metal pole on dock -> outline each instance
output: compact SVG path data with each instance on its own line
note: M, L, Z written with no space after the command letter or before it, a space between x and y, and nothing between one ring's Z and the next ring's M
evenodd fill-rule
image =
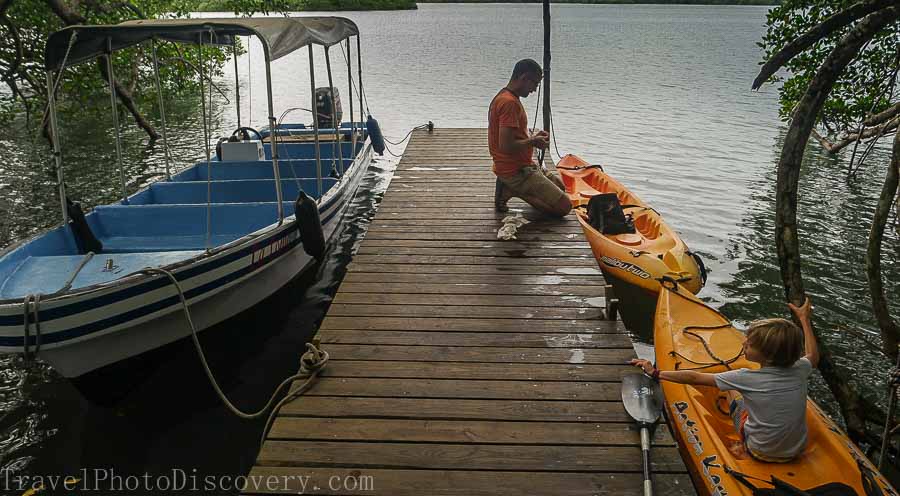
M550 88L551 56L550 45L551 47L550 4L549 0L543 0L543 15L544 35L543 74L543 130L550 133Z

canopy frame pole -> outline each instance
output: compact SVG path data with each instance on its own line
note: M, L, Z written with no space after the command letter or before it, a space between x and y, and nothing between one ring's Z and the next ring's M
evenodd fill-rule
M241 128L241 108L240 101L239 78L238 66L237 45L238 36L232 36L232 53L234 61L235 77L235 94L237 121L237 127Z
M325 46L324 48L329 87L331 95L332 119L334 134L334 142L337 143L337 152L339 161L338 172L341 177L344 173L344 166L343 161L341 135L339 131L339 123L337 119L336 108L335 88L333 83L329 52L329 47ZM332 150L332 162L334 158L334 150Z
M271 54L269 45L264 37L258 36L262 45L265 63L266 83L268 115L270 134L270 141L273 170L273 175L275 179L278 221L278 226L281 226L284 220L283 198L283 194L278 161L278 129L277 122L274 112L271 70Z
M314 59L314 54L311 42L308 46L310 73L310 78L313 115L314 140L315 146L316 174L317 186L317 200L320 201L323 195L323 188L320 147L318 119L318 111L316 97Z
M355 156L356 150L356 124L354 116L354 104L353 95L354 93L352 77L352 61L351 44L348 36L347 43L347 61L349 97L351 129L351 156Z
M171 179L170 165L171 159L168 146L167 125L164 100L159 73L159 68L156 43L155 39L151 39L152 56L153 62L155 83L158 97L158 102L162 127L163 148L165 163L165 177L167 181Z
M359 91L359 95L360 113L362 119L364 115L363 108L364 103L363 96L362 64L361 55L361 45L360 36L358 33L356 37L357 45L357 58Z
M104 55L107 63L107 71L112 112L112 118L114 127L117 163L119 169L120 181L122 193L122 204L128 204L126 182L122 156L120 130L118 115L117 100L117 93L115 87L115 77L113 65L112 50L112 40L108 36L107 41L108 52Z
M209 145L209 129L210 123L207 119L209 113L207 109L207 102L204 87L204 71L205 63L203 55L203 33L198 34L198 50L199 82L201 97L202 122L204 141L204 145L207 169L207 178L206 241L206 248L207 252L211 250L211 233L212 229L211 208L211 153ZM211 105L211 96L210 98L210 107Z
M46 71L48 94L49 120L53 153L57 176L59 196L60 196L63 225L67 225L69 221L67 206L67 199L64 178L64 173L62 164L60 139L58 131L56 102L53 82L54 79L52 70ZM63 69L59 69L61 74Z

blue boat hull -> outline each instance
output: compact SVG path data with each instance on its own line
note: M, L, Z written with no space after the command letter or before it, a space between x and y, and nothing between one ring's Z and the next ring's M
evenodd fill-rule
M173 273L183 288L196 328L203 330L257 304L293 279L315 262L305 251L294 221L292 201L299 190L315 193L326 241L335 231L372 158L371 145L366 141L352 160L345 160L346 170L341 178L325 178L320 195L315 177L309 178L309 161L282 165L282 172L293 167L294 176L283 180L285 221L277 223L277 203L271 202L271 163L267 172L255 164L217 162L197 165L173 177L171 181L156 183L130 197L127 203L99 207L87 216L88 223L104 245L104 250L77 270L84 257L75 253L70 228L63 225L0 253L0 353L22 353L26 347L67 377L74 378L101 367L134 356L190 335L177 291L166 276L139 273L141 267L160 267ZM23 312L26 295L54 293L77 269L71 290L41 298L38 312L40 333L32 317L27 340ZM323 158L323 171L327 176L332 160ZM163 223L153 216L166 216ZM268 178L253 178L254 173Z

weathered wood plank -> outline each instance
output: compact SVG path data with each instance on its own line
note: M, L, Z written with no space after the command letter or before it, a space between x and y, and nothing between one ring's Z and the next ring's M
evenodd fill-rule
M348 272L344 278L344 284L351 283L383 283L387 281L394 283L429 284L443 283L447 285L465 284L470 285L510 285L543 286L548 288L569 287L605 286L605 282L600 277L592 276L561 275L547 276L512 275L500 274L493 275L457 274L445 274L438 276L431 274L401 273L385 276L377 273L359 272ZM591 288L592 294L601 294L603 290L599 288Z
M374 397L474 399L539 400L600 401L619 401L622 389L617 383L529 381L422 379L413 380L390 378L322 378L305 395L310 396L341 396Z
M529 266L548 266L556 268L565 267L593 267L597 265L596 260L591 256L580 258L546 257L520 257L477 256L419 255L365 255L359 254L354 257L355 263L366 264L432 265L478 265L501 266L518 265Z
M317 441L273 441L265 442L258 456L258 465L297 466L329 464L347 467L449 469L476 470L522 470L570 472L579 471L600 471L633 472L641 470L641 452L639 447L597 446L584 446L476 445L385 443L325 442ZM650 467L656 471L680 471L683 466L676 448L661 447L654 450Z
M603 286L543 285L531 285L519 284L511 285L489 284L454 283L440 284L402 283L362 283L344 282L340 287L340 295L344 293L380 293L387 294L391 293L400 294L406 293L423 294L513 295L560 296L603 297L605 292Z
M567 472L541 472L437 470L393 470L368 468L364 470L330 467L326 468L306 466L298 467L257 467L250 472L245 494L369 495L376 496L501 496L518 495L541 496L641 496L643 492L642 475L637 473ZM686 474L654 474L654 488L657 493L668 496L690 496L695 494L689 478Z
M430 315L423 317L378 317L374 316L364 319L336 315L329 312L320 327L320 332L333 329L413 331L447 331L480 332L539 333L557 333L565 335L572 333L626 333L623 323L617 321L595 320L545 320L518 318L504 319L497 318L481 319L470 317L448 319Z
M515 319L531 319L552 320L563 319L604 320L603 309L597 308L559 308L555 307L525 308L501 306L439 306L417 305L389 305L332 303L329 309L329 315L339 316L366 317L390 316L399 317L438 317L451 319L456 318Z
M580 348L562 349L508 348L485 347L419 346L376 345L351 345L331 344L328 349L331 358L337 360L407 361L413 362L424 361L470 362L490 363L569 364L623 364L635 356L632 347L616 349L584 349Z
M613 329L613 334L587 333L559 333L555 334L537 333L521 333L413 331L340 330L336 329L328 329L318 334L322 344L326 346L331 343L340 344L391 345L420 345L465 347L470 346L493 347L519 347L544 349L551 348L622 348L631 346L631 340L629 336Z
M592 254L584 248L530 248L514 244L510 244L502 248L460 248L449 244L443 247L391 247L364 245L358 250L357 256L374 255L451 256L495 257L519 259L525 259L529 260L537 258L549 258L588 259L596 261Z
M426 378L493 380L552 381L567 381L620 382L623 376L634 372L634 367L625 365L563 364L548 364L538 367L528 364L505 364L501 367L494 364L439 362L417 362L413 365L407 362L332 360L321 374L326 377L405 378L409 379Z
M506 241L495 238L484 241L470 240L409 240L401 238L380 238L366 239L364 248L380 247L401 248L417 248L430 249L448 247L455 249L492 249L500 252L511 249L517 249L532 250L536 249L557 250L566 250L579 251L582 255L591 247L588 243L577 240L562 242L549 242L545 241L537 242L524 240Z
M575 423L470 421L371 419L364 424L352 419L336 419L292 417L283 417L275 421L266 439L276 440L362 441L441 442L446 443L507 444L603 445L640 446L639 432L632 423L615 424L611 423L597 424ZM665 428L656 429L652 438L653 446L674 446L674 441Z
M513 274L530 275L588 275L602 278L602 274L594 261L594 267L588 266L580 266L576 267L566 266L561 267L530 265L457 265L434 263L436 264L405 264L399 263L383 264L376 260L367 259L363 262L356 258L348 266L348 271L359 272L398 273L460 274L497 275L509 275Z
M593 296L589 297L574 296L532 295L512 295L492 293L484 294L424 294L410 293L404 294L382 292L378 293L367 292L359 293L342 290L334 297L333 304L388 305L410 306L415 305L442 306L489 306L520 307L519 315L530 313L540 316L542 311L538 309L543 307L566 308L605 308L605 298ZM537 313L530 310L536 309Z

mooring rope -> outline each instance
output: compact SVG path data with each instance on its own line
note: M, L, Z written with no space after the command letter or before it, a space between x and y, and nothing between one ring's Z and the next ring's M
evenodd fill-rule
M170 271L160 268L146 268L136 272L151 275L163 275L171 281L178 294L186 320L190 328L192 340L205 373L211 385L222 402L231 412L240 418L249 420L258 418L264 415L272 406L282 389L296 380L306 379L298 388L291 391L276 406L269 418L266 425L268 426L272 417L284 403L304 393L314 382L327 363L329 358L328 352L319 349L311 343L307 343L307 352L302 356L300 372L285 379L276 387L266 405L256 412L248 413L241 410L232 403L219 385L207 361L205 354L199 341L197 330L192 318L182 287L176 277Z

